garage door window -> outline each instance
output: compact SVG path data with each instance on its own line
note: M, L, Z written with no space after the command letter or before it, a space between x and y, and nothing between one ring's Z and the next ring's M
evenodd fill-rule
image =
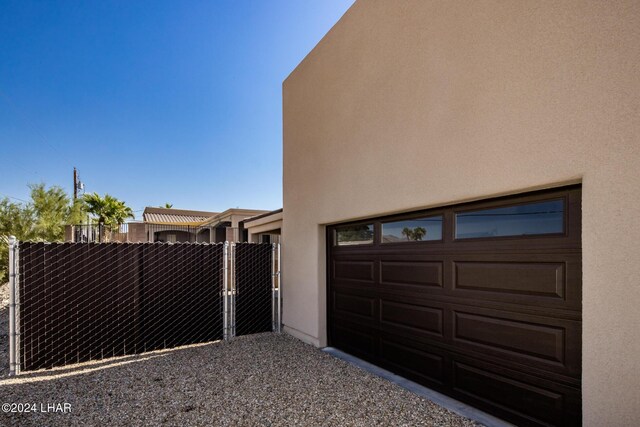
M358 225L342 227L337 229L336 232L335 244L339 246L357 245L368 244L373 244L374 228L372 224L364 224L362 225Z
M559 199L490 209L478 210L456 213L455 234L457 239L462 239L496 237L532 235L559 234L564 232L564 199Z
M433 216L431 217L411 219L385 223L382 224L382 243L396 243L416 241L437 241L442 240L442 228L443 216Z

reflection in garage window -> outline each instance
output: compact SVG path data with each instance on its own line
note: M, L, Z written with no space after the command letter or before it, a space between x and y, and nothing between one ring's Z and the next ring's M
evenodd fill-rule
M367 225L358 225L342 227L336 230L336 244L339 246L348 245L369 244L373 243L374 230L372 224Z
M492 209L480 210L456 213L456 238L460 239L473 238L533 235L564 233L564 200L553 200Z
M382 243L410 242L411 241L425 241L442 240L442 228L443 216L433 216L433 217L410 219L382 224Z

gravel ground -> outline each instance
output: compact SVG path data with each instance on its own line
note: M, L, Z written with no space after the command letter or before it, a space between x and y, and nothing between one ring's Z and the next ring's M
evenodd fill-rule
M238 338L230 342L204 344L70 366L12 377L0 376L0 403L35 403L39 411L44 404L71 403L71 413L42 412L15 414L0 413L0 425L40 426L75 425L176 425L185 426L208 425L347 425L362 426L381 425L472 426L476 424L380 378L374 376L286 335L268 333ZM6 358L6 298L2 289L2 344L2 357ZM3 376L7 372L3 362Z

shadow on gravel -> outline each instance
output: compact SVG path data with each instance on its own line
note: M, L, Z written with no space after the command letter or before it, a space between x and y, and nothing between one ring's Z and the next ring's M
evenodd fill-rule
M112 368L118 368L126 365L150 361L150 360L163 358L177 352L199 347L203 347L219 343L219 341L209 343L203 343L180 347L153 351L134 355L114 357L112 358L92 361L50 369L28 372L24 372L17 376L13 377L6 376L0 379L0 386L18 383L31 383L58 379L68 377L83 375Z

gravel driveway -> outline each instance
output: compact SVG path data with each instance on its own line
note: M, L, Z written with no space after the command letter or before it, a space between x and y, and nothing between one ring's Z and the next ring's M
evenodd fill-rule
M286 335L268 333L238 338L230 342L212 343L94 362L27 374L12 378L6 376L6 307L0 307L3 317L1 339L3 375L0 379L0 403L35 403L38 410L50 404L71 403L71 413L46 413L0 414L0 425L100 425L176 425L185 426L208 425L397 425L472 426L476 424L444 409L385 380L374 376ZM6 305L5 299L0 291L0 300Z

